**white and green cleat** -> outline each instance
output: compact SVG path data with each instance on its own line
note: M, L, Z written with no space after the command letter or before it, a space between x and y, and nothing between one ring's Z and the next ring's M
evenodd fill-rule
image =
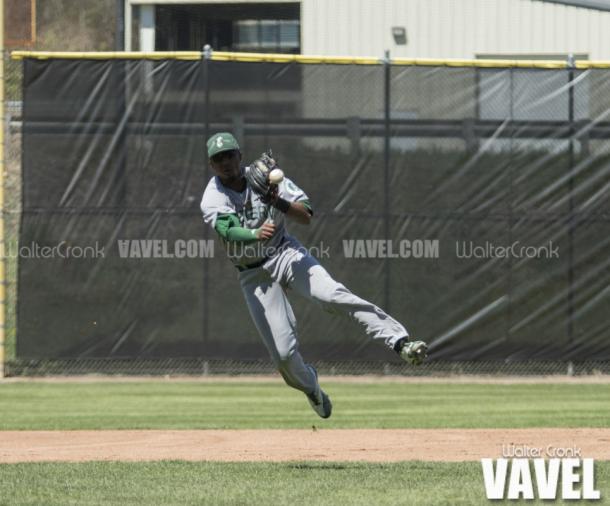
M317 371L313 366L308 366L314 374L316 379L316 390L310 394L306 394L309 402L313 410L322 418L330 418L332 411L332 404L328 396L320 387L317 381L318 376Z
M327 394L318 386L315 392L306 395L312 408L321 418L330 418L332 411L332 404Z
M400 350L399 354L402 359L407 362L413 365L419 365L426 359L427 355L427 351L428 347L426 343L422 341L405 341Z

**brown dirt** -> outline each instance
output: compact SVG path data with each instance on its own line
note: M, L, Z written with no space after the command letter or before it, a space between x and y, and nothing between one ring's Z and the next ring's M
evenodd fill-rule
M493 429L329 430L146 430L54 431L0 431L0 463L52 461L141 461L164 460L213 461L354 461L387 462L411 460L440 461L473 461L482 458L497 458L502 456L503 445L525 445L530 448L541 448L543 458L555 456L546 454L547 447L580 449L582 453L576 456L610 460L610 429Z

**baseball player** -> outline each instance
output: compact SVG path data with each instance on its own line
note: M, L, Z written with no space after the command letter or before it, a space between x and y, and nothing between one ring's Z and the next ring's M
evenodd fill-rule
M201 203L204 220L214 228L225 245L229 257L239 272L239 281L251 316L278 370L288 385L305 393L314 411L322 418L329 418L333 407L328 396L319 386L316 369L304 361L298 349L296 320L285 290L289 288L319 303L333 313L349 317L359 323L369 337L380 340L410 364L419 364L426 358L427 346L424 342L409 340L407 330L397 321L373 304L355 295L334 279L298 241L287 233L286 222L290 219L302 224L309 224L314 214L308 196L288 178L282 178L277 166L270 154L264 154L247 168L241 165L242 155L237 141L230 133L223 132L214 134L207 142L207 150L211 169L215 175L207 185ZM278 179L282 180L276 184L271 183L271 179Z

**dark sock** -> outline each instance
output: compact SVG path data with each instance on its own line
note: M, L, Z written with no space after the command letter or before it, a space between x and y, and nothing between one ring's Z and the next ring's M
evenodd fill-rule
M399 354L400 354L401 351L403 346L408 342L408 339L405 337L403 337L396 342L394 346L394 351Z

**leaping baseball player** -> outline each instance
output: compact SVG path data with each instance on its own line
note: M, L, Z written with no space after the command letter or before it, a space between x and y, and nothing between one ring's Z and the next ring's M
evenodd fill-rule
M303 392L307 397L312 408L322 418L331 417L332 403L319 384L316 369L305 362L299 352L296 319L284 289L289 287L335 313L349 317L359 323L370 338L381 340L408 363L418 365L427 357L427 345L422 341L411 340L405 327L375 305L353 294L342 284L336 281L303 246L300 242L286 232L286 217L308 226L314 214L308 196L289 179L285 177L270 153L265 153L248 167L241 166L242 155L238 144L232 133L223 132L214 134L207 142L207 150L211 169L215 175L207 185L201 203L204 220L215 229L226 247L229 257L239 272L239 281L251 316L278 370L288 385Z

